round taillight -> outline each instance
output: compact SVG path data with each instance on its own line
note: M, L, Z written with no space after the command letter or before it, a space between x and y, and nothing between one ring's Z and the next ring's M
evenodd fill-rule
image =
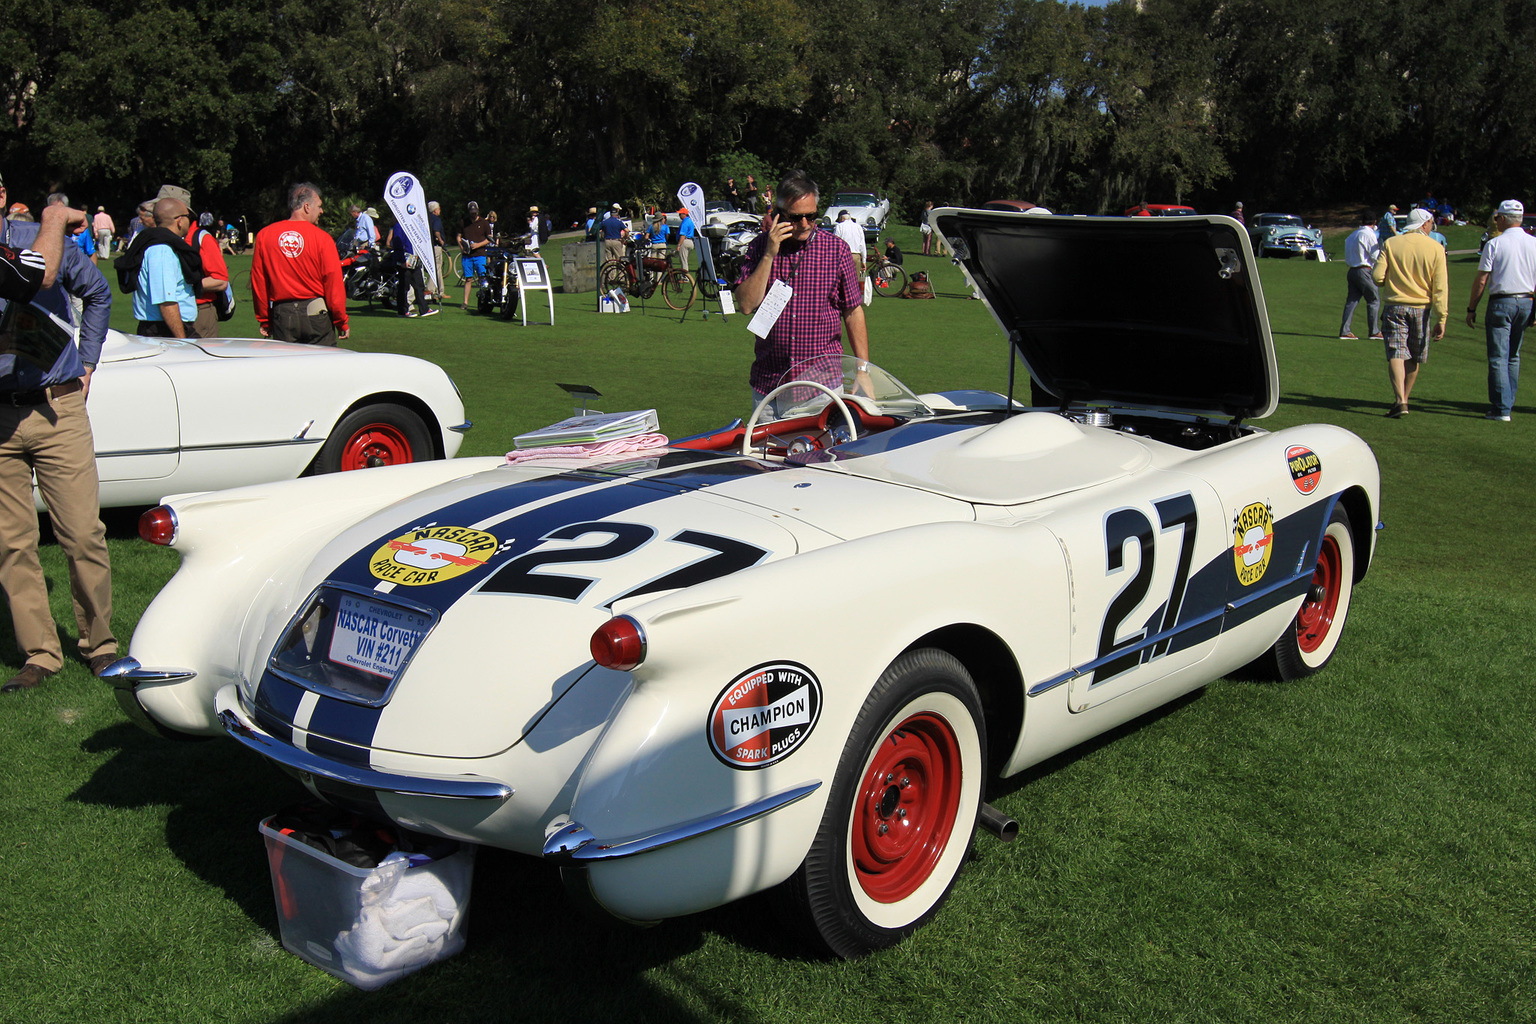
M630 671L644 661L646 654L646 640L638 622L626 615L620 615L611 619L593 633L590 643L591 656L598 665L618 671Z
M174 511L167 506L162 505L151 509L142 514L139 520L139 535L144 540L157 545L169 545L175 540L178 526Z

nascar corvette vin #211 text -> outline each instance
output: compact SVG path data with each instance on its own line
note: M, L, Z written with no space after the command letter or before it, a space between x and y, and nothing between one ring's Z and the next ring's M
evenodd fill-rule
M1327 424L1266 431L1252 424L1275 410L1278 386L1272 341L1247 232L1227 217L1090 219L951 209L932 216L1002 328L998 359L1018 358L1054 402L1033 409L986 390L916 395L878 368L836 358L795 368L747 422L617 461L581 465L473 460L418 464L189 496L146 513L143 533L182 552L182 567L139 622L128 656L110 671L122 708L142 726L165 734L228 735L301 779L315 794L415 829L520 852L558 866L574 892L624 919L646 922L703 910L770 888L809 943L846 957L895 943L937 912L956 880L979 821L1004 832L984 797L989 780L1011 775L1257 660L1285 679L1309 675L1330 661L1373 550L1379 491L1375 457L1358 437ZM1127 270L1102 286L1106 259Z

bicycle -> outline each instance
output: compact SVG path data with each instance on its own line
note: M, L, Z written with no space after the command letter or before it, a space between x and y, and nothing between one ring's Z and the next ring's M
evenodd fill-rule
M877 250L869 250L866 259L867 272L872 282L873 294L878 297L894 297L904 295L909 280L902 266L887 259L884 254Z
M624 259L611 259L601 264L598 277L605 292L618 288L642 299L648 299L660 288L664 302L674 310L686 310L692 303L695 286L694 279L689 272L672 266L667 258L644 255L649 246L642 240L631 240L626 243L629 253Z

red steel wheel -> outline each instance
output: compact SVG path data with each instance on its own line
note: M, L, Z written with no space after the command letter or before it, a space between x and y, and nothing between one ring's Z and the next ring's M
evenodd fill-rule
M1323 536L1308 588L1292 623L1269 650L1268 658L1276 675L1285 681L1311 675L1325 666L1337 648L1346 622L1353 588L1355 564L1353 536L1348 517L1341 505L1335 505Z
M414 460L410 443L400 431L386 423L372 423L354 432L344 443L340 467L342 471L408 463Z
M1333 625L1339 602L1344 570L1337 540L1325 534L1319 559L1314 571L1312 583L1295 620L1297 642L1302 653L1313 654L1324 644Z
M909 897L928 878L948 842L959 806L961 787L961 755L954 731L941 716L924 712L904 720L880 744L859 788L852 830L853 856L858 884L872 898L885 904Z
M327 439L311 468L313 473L327 473L405 464L435 458L435 452L427 426L415 412L395 403L378 403L358 408L344 416Z
M943 650L928 648L907 651L887 668L862 704L843 746L817 832L800 868L775 892L785 922L813 944L843 958L894 945L937 913L954 885L968 852L982 801L986 759L984 717L977 688L961 661Z

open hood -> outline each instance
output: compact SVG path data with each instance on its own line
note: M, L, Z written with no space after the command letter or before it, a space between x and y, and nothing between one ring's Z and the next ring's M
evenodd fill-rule
M932 211L931 221L949 243L1036 382L1065 402L1162 409L1232 419L1257 419L1273 413L1278 399L1278 377L1267 315L1248 237L1242 225L1222 215L1169 218L1090 218L948 208Z

